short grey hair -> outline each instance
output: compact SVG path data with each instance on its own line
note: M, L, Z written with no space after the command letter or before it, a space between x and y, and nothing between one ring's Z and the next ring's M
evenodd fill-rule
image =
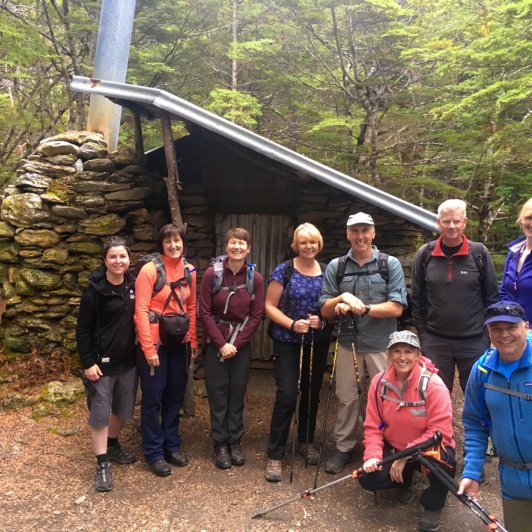
M443 212L460 209L464 217L467 217L466 211L467 205L465 201L460 199L450 199L443 202L438 208L438 218L440 218Z

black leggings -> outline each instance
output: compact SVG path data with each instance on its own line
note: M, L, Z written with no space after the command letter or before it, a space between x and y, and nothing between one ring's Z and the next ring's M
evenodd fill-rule
M403 483L399 483L392 480L390 476L391 463L384 465L380 471L361 475L358 479L360 486L369 491L378 491L396 488L397 489L406 490L411 487L413 475L415 470L421 471L421 463L414 461L407 461L403 473ZM433 474L429 473L428 478L430 485L422 493L420 497L420 502L423 507L428 510L435 511L441 510L444 506L448 490ZM445 446L445 451L447 455L442 457L450 467L443 465L439 467L453 479L456 473L456 462L454 449ZM391 455L393 450L391 445L385 441L383 451L383 459Z

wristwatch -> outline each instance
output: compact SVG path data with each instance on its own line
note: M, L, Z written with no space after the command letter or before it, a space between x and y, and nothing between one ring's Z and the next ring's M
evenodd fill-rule
M360 316L363 317L369 314L370 310L371 310L371 306L369 305L365 305L365 312Z

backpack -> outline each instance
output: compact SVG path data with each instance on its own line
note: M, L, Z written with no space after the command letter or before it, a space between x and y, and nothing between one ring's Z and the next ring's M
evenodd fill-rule
M283 291L290 282L294 269L294 259L289 259L284 262L285 268L284 267L283 284ZM325 272L327 265L321 262L317 264L319 264L322 274Z
M475 262L477 268L479 272L479 278L481 285L484 277L484 272L485 268L483 254L483 244L477 242L469 241L469 251L473 258ZM426 247L423 253L423 258L422 262L425 272L428 264L432 258L432 253L435 247L437 241L432 241L427 243Z
M144 265L150 262L154 262L155 266L156 266L157 276L156 280L153 286L152 298L166 285L166 274L163 262L160 253L153 253L140 257L135 264L134 273L137 277L139 273ZM189 265L183 256L184 273L186 281L190 286L191 282L191 272L196 270Z
M372 271L355 272L346 274L347 260L348 255L347 254L339 258L336 279L338 288L343 279L347 277L353 277L367 275L372 275L377 272L388 285L389 279L388 261L389 255L379 251L377 259L377 269ZM412 315L412 305L410 295L407 291L407 306L403 310L401 316L397 317L398 325L404 324Z
M525 400L532 400L532 394L528 394L507 388L501 387L488 383L489 374L490 370L483 365L489 356L491 356L495 350L491 347L479 358L477 368L477 380L479 387L479 402L481 413L481 424L488 426L492 424L489 413L486 408L485 397L486 389L503 393L509 395L515 396Z
M252 263L247 263L247 272L245 284L231 287L222 287L223 277L223 263L227 256L228 255L221 255L211 260L210 265L213 266L214 272L212 287L212 294L214 295L221 291L235 291L235 287L237 289L245 288L250 296L253 296L254 288L254 273L256 265Z
M379 396L382 401L387 400L398 403L398 408L405 406L408 407L418 407L426 405L426 393L430 379L434 373L423 364L423 371L422 371L418 381L418 394L420 398L420 401L404 401L388 396L388 390L390 389L389 382L383 379L386 372L382 372L376 387L375 390L375 396L377 411L381 420L381 423L378 428L382 430L386 425L379 407Z

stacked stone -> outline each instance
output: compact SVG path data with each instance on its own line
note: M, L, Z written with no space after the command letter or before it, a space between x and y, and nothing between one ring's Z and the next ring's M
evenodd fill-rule
M349 215L361 211L371 215L375 221L376 231L376 238L373 243L382 251L397 257L402 264L408 287L410 284L413 260L417 249L422 243L421 234L418 228L408 222L372 205L363 202L339 190L315 181L311 184L302 185L298 197L297 217L300 223L309 222L315 225L320 231L324 240L324 248L319 258L325 262L348 252L350 246L346 238L346 223Z
M110 235L123 235L132 248L132 265L138 257L154 250L154 241L159 227L167 222L167 202L164 180L143 167L145 157L126 150L108 154L105 141L96 133L70 131L42 141L36 151L21 165L14 183L5 190L0 209L0 276L3 286L3 294L7 307L3 316L2 343L10 351L29 352L35 347L43 354L59 348L75 351L75 328L79 303L83 290L88 284L88 275L102 265L102 244Z

